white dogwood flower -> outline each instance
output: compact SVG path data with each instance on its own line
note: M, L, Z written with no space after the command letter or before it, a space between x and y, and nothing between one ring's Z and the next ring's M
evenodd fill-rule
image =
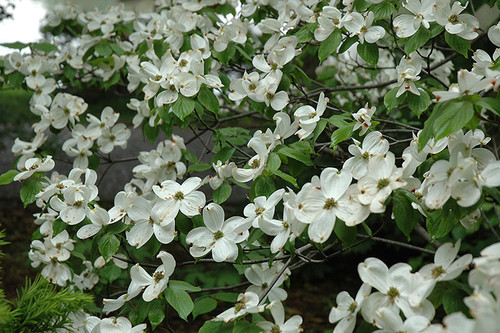
M199 227L190 231L186 237L186 242L192 245L190 249L190 254L194 257L201 257L212 251L213 259L217 262L221 262L227 260L234 261L238 255L238 249L237 244L247 239L249 234L248 229L250 226L243 217L234 217L224 220L224 211L219 204L211 203L203 209L203 219L206 227Z

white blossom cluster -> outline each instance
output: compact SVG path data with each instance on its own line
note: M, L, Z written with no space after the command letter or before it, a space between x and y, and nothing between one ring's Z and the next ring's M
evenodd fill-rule
M16 139L11 151L19 157L15 181L41 180L35 204L44 212L35 215L42 239L33 240L29 254L33 267L42 266L42 275L53 283L83 290L93 289L99 282L99 272L106 264L128 275L121 296L103 299L103 312L108 316L142 293L142 301L150 302L163 297L179 264L166 246L173 242L186 242L186 251L195 259L238 264L239 254L269 242L270 263L252 264L241 273L251 284L232 306L213 320L231 322L244 315L269 310L275 322L261 321L257 325L266 332L301 332L302 317L296 315L285 321L284 302L288 294L281 286L292 273L285 263L287 246L300 239L326 247L336 226L354 227L387 210L392 193L407 189L416 199L411 208L427 217L451 200L468 209L480 202L485 188L500 187L500 161L486 146L490 140L481 129L462 131L429 138L423 149L418 149L424 133L412 129L412 137L401 150L393 150L385 132L375 129L376 101L393 91L395 99L430 94L421 77L429 75L449 90L432 90L437 105L499 90L500 71L494 66L500 52L475 51L471 70L461 69L456 73L457 83L450 84L454 66L442 51L423 48L394 59L388 47L381 49L377 64L368 64L357 51L369 44L385 45L387 32L370 10L357 11L353 1L332 1L319 8L316 0L192 1L163 1L157 1L159 12L138 15L119 6L83 13L73 8L57 10L47 18L47 26L56 27L76 20L83 33L69 42L61 41L61 50L26 54L15 52L3 58L3 75L19 74L32 95L29 108L38 117L31 142ZM470 254L456 259L461 242L443 244L436 252L434 262L413 273L409 264L399 263L389 268L380 259L368 258L357 267L363 284L355 298L341 291L330 314L330 323L338 323L333 332L353 332L358 312L381 332L456 332L458 326L467 332L492 331L497 321L497 244L487 248L473 262ZM125 150L132 131L119 121L121 111L106 107L97 115L90 114L85 99L63 91L73 80L90 87L108 88L121 80L133 96L126 106L134 112L133 128L166 126L171 113L181 120L196 115L208 131L210 127L198 113L202 88L212 94L216 105L229 100L239 112L248 112L252 101L270 107L273 128L254 131L245 148L239 149L248 159L215 160L204 179L188 172L185 139L177 134L157 144L156 149L140 153L131 179L116 196L110 210L99 204L98 176L89 161L90 157L106 158L118 146ZM295 190L280 187L246 201L241 213L217 203L214 193L228 183L241 186L272 174L284 176L277 166L273 171L270 164L286 162L278 154L301 159L297 146L310 148L328 122L337 127L348 121L362 138L347 147L341 167L324 166ZM279 88L291 78L289 66L304 52L305 44L289 32L308 24L313 24L315 42L325 42L337 33L342 41L355 37L356 41L339 56L325 58L318 71L336 70L330 79L344 85L366 85L366 90L337 95L324 91L304 91L306 103L292 97L301 93L298 85L289 89ZM478 37L479 23L459 2L444 0L406 0L392 22L397 38L410 38L420 30L438 25L448 33L469 41ZM436 312L428 297L438 282L457 278L472 261L476 267L469 273L469 283L475 292L464 300L474 319L454 314L443 319L444 326L431 323ZM143 250L153 241L161 245L147 259L161 264L149 264L151 272L118 246L110 257L87 258L75 250L75 243L87 240L103 242L103 230L124 249ZM74 332L139 332L146 329L146 323L134 327L126 317L100 318L83 313L74 315ZM67 131L70 137L59 146L74 168L66 175L43 176L59 163L54 156L41 154L51 132ZM244 67L233 67L223 55L226 50L257 48ZM199 11L220 5L241 6L234 15L216 15L217 21ZM328 111L360 100L341 122L327 117ZM488 40L500 48L500 23L487 29ZM278 13L256 22L251 17L263 5ZM477 225L477 210L461 220L466 229ZM195 222L189 232L180 235L179 223L184 218ZM75 271L69 263L71 257L81 259L84 269ZM266 236L250 242L251 234L258 232ZM248 37L265 35L265 43ZM225 72L229 83L221 79L220 73ZM372 87L388 81L381 90ZM190 105L189 114L178 114ZM52 78L65 75L65 81Z
M358 271L363 284L354 299L345 290L337 295L337 306L332 308L329 319L331 323L337 323L333 332L353 332L356 322L356 315L360 312L364 319L380 329L375 332L423 332L427 333L442 332L494 332L498 327L498 287L499 242L491 245L481 251L481 256L473 259L472 255L468 254L457 257L460 246L460 239L456 244L446 243L440 246L435 253L434 262L423 266L419 271L412 273L412 268L408 264L398 263L389 268L380 260L376 258L368 258L358 265ZM472 295L465 297L463 301L470 311L472 319L459 312L448 315L443 320L443 324L437 324L431 323L435 314L434 307L427 299L438 282L452 280L459 276L471 263L475 267L469 273L469 286L474 289Z

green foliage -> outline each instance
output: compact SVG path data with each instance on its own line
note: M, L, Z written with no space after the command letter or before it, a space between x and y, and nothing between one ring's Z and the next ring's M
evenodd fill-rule
M22 182L22 186L20 192L20 197L25 207L30 204L36 200L36 196L42 189L42 183L40 179L39 175L35 174L31 177L27 179Z
M226 181L224 181L220 187L215 190L214 189L213 197L213 201L218 204L221 204L227 200L230 196L232 192L232 188L230 184Z
M327 39L322 42L320 46L318 52L318 56L321 63L327 57L334 52L335 52L339 45L341 44L342 40L342 35L341 30L337 29L333 31L333 32Z
M409 54L419 49L420 47L424 46L431 37L431 32L422 25L421 25L417 32L406 40L406 43L404 48L406 53Z
M175 115L181 120L183 120L194 111L195 107L195 103L192 99L182 96L184 95L179 95L178 99L172 104L172 110Z
M468 41L462 38L457 35L448 33L449 32L445 32L445 39L449 46L459 53L462 54L466 59L468 56L468 51L471 49L470 44Z
M12 183L14 178L19 172L16 170L10 170L0 175L0 185L6 185Z
M194 308L194 304L190 296L185 290L176 288L169 287L165 291L165 296L167 301L177 312L179 316L183 319L187 321L187 316L192 312Z
M410 238L410 233L417 224L422 220L422 216L420 212L412 207L412 203L420 204L415 196L411 192L401 189L399 189L394 192L392 199L393 199L393 211L397 226L409 240Z
M366 43L358 44L357 50L360 57L368 63L374 66L376 66L378 62L379 56L379 51L378 46L374 43L370 43L364 42Z
M409 108L419 116L425 111L427 110L431 103L431 101L430 97L428 93L422 90L418 90L420 91L420 95L409 93L407 97Z
M93 296L71 291L67 288L58 290L59 289L38 275L33 282L26 282L26 286L21 290L17 299L11 305L10 313L6 316L0 316L6 320L0 326L0 332L10 333L17 332L21 333L26 332L54 332L58 328L64 328L70 321L69 314L82 309L93 302ZM0 314L5 308L5 303L0 303Z
M110 233L106 233L99 239L98 244L99 251L105 260L109 259L113 255L117 252L120 246L120 242L116 236L115 235Z

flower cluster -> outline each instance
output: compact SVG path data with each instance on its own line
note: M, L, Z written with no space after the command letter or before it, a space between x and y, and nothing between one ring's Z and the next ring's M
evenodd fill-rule
M40 226L28 253L33 267L41 267L41 274L52 283L94 293L102 313L129 316L104 318L101 313L74 312L71 327L80 332L138 332L163 323L167 306L185 319L225 307L207 326L243 331L250 328L267 332L302 332L303 317L295 314L286 320L287 285L293 271L312 263L323 263L364 242L381 241L427 252L431 250L378 236L402 233L409 240L414 229L430 241L443 238L433 260L416 271L406 262L390 266L371 256L357 266L363 284L354 298L345 291L339 293L329 318L336 332L353 332L358 315L381 332L452 332L455 326L471 332L494 330L497 307L498 244L485 248L475 260L470 253L457 258L460 246L466 243L467 233L481 232L480 215L489 225L499 203L500 163L496 146L498 115L500 24L496 23L480 34L479 21L466 6L450 0L364 1L232 1L156 1L155 12L138 14L119 6L84 13L71 6L48 15L45 29L57 43L31 43L31 53L13 52L0 60L0 83L30 92L29 110L36 116L31 140L16 138L11 150L18 159L15 169L0 176L1 184L22 181L21 198L25 204L36 203L35 223ZM135 160L131 179L124 179L119 192L107 201L98 196L107 176L98 165L124 162L116 158L115 147L126 149L133 130L139 129L156 147L125 161ZM122 108L107 106L96 111L89 99L80 97L79 89L126 96ZM433 324L437 307L448 298L463 299L473 318L451 313L439 324ZM453 294L460 285L464 294L470 287L446 282L459 278L472 262L475 267L469 274L469 286L475 290L464 297ZM481 40L485 50L475 49L467 69L453 59L467 54L473 39ZM63 163L72 165L70 172L58 174ZM220 281L235 281L233 286L218 286ZM209 264L229 269L205 269ZM236 293L216 294L222 288Z

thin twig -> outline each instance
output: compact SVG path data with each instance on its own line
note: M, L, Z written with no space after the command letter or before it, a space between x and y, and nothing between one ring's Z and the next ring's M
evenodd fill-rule
M260 259L248 260L239 262L233 261L223 261L219 263L231 264L235 264L248 265L259 263L269 262L270 258L263 258L265 259ZM213 259L207 259L202 259L190 261L186 261L178 264L176 265L177 267L189 265L192 265L200 263L212 263L217 262ZM289 255L285 255L285 256L273 258L273 261L283 260L287 259L291 256Z
M270 291L272 289L279 279L284 273L290 264L292 260L292 259L291 255L278 273L269 284L260 296L259 299L259 303L257 304L261 304L266 297Z
M221 287L205 288L198 291L188 291L188 293L198 293L207 292L222 291L231 290L243 287L251 284L249 281L241 283L234 285Z
M370 237L369 235L359 234L356 236L363 238L367 238L371 239L375 241L386 243L393 245L395 245L422 252L434 255L436 251L429 250L425 248L420 247L406 243L401 242L383 238L379 237Z
M498 240L500 240L500 237L489 220L485 214L483 210L481 210L481 214L483 218L486 222L490 228L494 235L497 239Z
M428 232L419 224L418 223L415 227L415 231L420 235L435 248L437 249L441 244L441 243L435 240L433 242Z

